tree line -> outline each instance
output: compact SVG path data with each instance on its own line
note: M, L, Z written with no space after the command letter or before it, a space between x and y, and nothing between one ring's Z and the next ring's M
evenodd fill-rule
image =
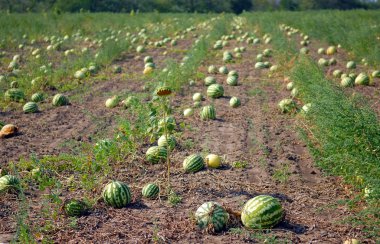
M244 11L263 11L286 10L294 11L301 10L328 9L352 9L361 8L365 9L374 8L380 8L380 3L376 0L0 0L0 10L11 12L47 12L52 11L59 12L78 12L82 11L99 12L150 12L154 11L163 12L194 12L203 13L214 12L218 13L223 12L229 12L240 13Z

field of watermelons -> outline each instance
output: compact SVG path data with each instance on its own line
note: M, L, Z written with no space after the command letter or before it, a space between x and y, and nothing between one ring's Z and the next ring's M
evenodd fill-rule
M280 12L231 14L111 14L107 13L49 14L0 14L0 243L29 243L371 243L380 242L380 11L349 11Z

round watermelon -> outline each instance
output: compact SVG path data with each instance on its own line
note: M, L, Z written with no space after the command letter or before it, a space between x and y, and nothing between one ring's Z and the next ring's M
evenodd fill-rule
M35 113L39 110L38 107L37 103L33 102L30 102L26 103L23 107L24 114L25 113Z
M65 213L69 216L73 217L76 216L78 217L83 215L87 213L88 212L88 208L87 204L82 201L73 199L71 200L69 200L64 206Z
M202 120L212 120L216 119L216 113L215 108L211 105L207 105L209 106L204 106L201 111L200 115Z
M143 187L142 192L143 197L153 199L157 198L157 197L159 193L159 188L156 184L152 183L149 183Z
M241 103L240 99L236 97L233 97L231 98L229 103L231 107L235 108L240 106L241 104Z
M224 94L224 90L223 86L222 86L219 84L213 84L209 86L207 90L207 96L211 97L212 98L218 98L223 96Z
M170 135L167 140L166 135L162 135L158 140L158 146L163 147L169 147L170 150L173 150L175 148L176 144L176 142L175 137Z
M132 198L130 190L127 184L117 181L112 181L104 187L102 194L104 200L106 204L116 208L121 208L126 206L131 202Z
M67 97L62 94L56 94L53 98L52 102L54 106L61 106L68 105L69 103L69 101Z
M232 86L236 86L238 83L238 78L235 76L228 76L226 81L228 85Z
M249 200L244 206L241 215L241 220L245 227L253 229L269 229L273 227L279 223L283 218L285 214L280 202L275 198L271 196L265 195L259 195Z
M194 173L199 171L203 169L205 164L203 158L198 154L194 154L189 156L183 161L183 170L184 168L185 172L189 172Z
M36 92L38 93L34 93L31 97L31 101L35 102L37 102L35 103L40 102L44 100L44 97L42 93Z
M19 102L20 101L24 100L25 98L24 92L20 89L16 88L12 88L8 90L7 90L4 95L6 100L11 101Z
M206 202L201 205L197 210L195 214L195 217L198 225L201 229L210 228L214 231L218 232L224 229L227 224L229 219L229 215L227 212L219 203L215 202Z
M146 153L146 157L149 162L153 164L156 164L160 162L161 161L165 161L167 157L167 150L165 147L157 146L153 146L149 148Z
M216 83L216 81L215 77L209 76L205 78L204 81L206 86L209 86Z

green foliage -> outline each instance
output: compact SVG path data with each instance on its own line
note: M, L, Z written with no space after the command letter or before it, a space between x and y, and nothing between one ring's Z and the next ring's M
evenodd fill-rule
M162 12L194 12L203 13L214 12L218 13L223 12L233 12L238 14L244 11L257 10L298 10L321 9L343 9L366 8L379 8L379 3L375 2L355 0L347 0L343 1L337 0L282 0L278 1L258 0L164 0L145 0L143 1L129 0L41 0L37 1L33 0L22 0L6 1L0 1L0 9L10 12L34 12L54 10L58 14L64 12L83 12L87 11L96 12L124 12L128 13L143 12L151 12L155 11Z

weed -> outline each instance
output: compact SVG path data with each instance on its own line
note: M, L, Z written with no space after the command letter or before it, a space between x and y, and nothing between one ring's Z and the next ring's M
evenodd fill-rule
M170 190L168 198L169 203L173 206L176 206L182 202L182 197L172 190Z
M241 168L243 169L247 167L248 165L249 164L245 161L236 161L234 162L230 165L234 168Z
M283 184L287 182L288 181L291 174L290 169L290 167L288 163L281 163L279 167L280 168L274 169L274 172L272 176L275 180Z

